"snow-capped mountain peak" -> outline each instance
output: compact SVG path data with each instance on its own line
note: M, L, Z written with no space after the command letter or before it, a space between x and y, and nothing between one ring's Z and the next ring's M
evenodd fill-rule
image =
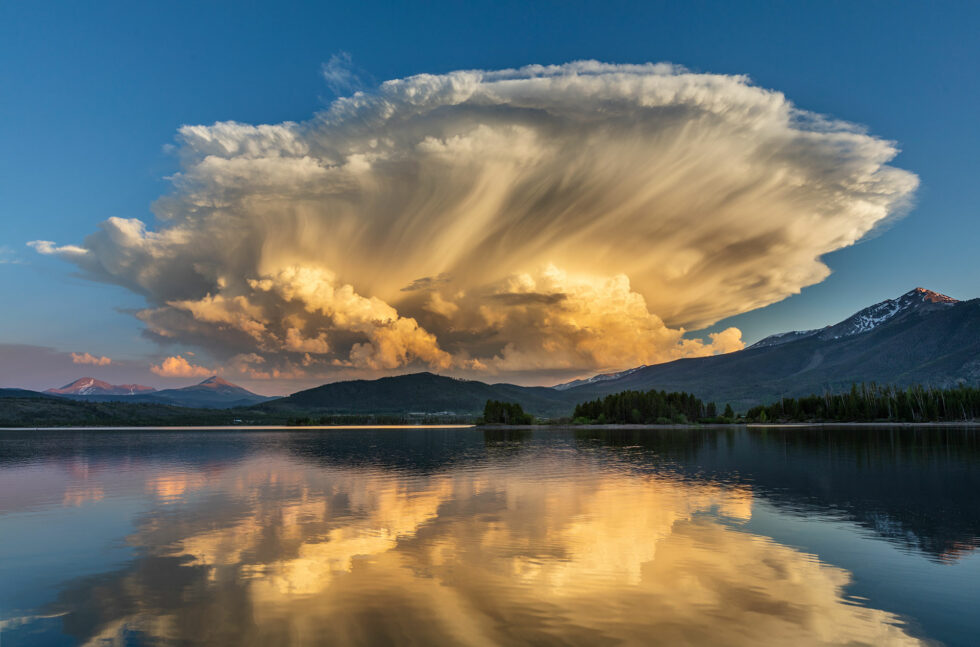
M133 395L152 392L156 390L151 387L135 384L114 385L91 377L83 377L59 388L51 388L44 392L59 395Z
M870 332L882 324L910 312L922 312L950 306L959 303L956 299L918 286L895 299L888 299L863 309L837 324L818 329L780 333L765 338L748 348L762 348L776 346L814 336L820 339L837 339Z
M820 339L833 339L860 334L873 330L882 324L904 314L915 311L925 311L955 305L958 301L950 297L920 287L909 291L896 299L889 299L859 311L847 319L820 332Z
M920 287L918 287L901 296L900 299L917 299L921 301L948 305L952 305L960 302L954 298Z

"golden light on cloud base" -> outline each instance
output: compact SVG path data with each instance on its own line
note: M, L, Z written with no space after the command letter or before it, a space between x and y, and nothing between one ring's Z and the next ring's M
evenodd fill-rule
M612 369L737 349L742 341L734 328L704 342L682 339L682 332L777 301L828 276L820 255L851 245L907 204L918 183L914 175L887 165L898 149L854 126L799 110L780 93L753 86L745 77L691 73L670 65L614 65L582 62L499 71L465 71L388 81L374 91L343 98L306 122L255 126L231 122L180 129L180 165L172 193L157 201L155 230L136 219L110 218L80 246L35 241L38 252L61 255L96 280L120 284L146 297L148 306L139 316L158 338L205 349L230 370L255 377L375 374L413 365L466 373L538 376Z

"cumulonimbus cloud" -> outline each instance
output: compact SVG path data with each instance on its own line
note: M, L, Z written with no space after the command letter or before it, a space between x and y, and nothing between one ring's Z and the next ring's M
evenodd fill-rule
M206 348L219 361L256 354L267 369L327 375L332 371L381 371L419 364L443 370L507 373L581 373L738 349L742 342L735 328L703 341L684 339L682 333L779 300L829 275L820 256L854 243L906 205L918 184L914 174L888 166L898 149L852 125L799 110L780 93L755 86L745 77L692 73L666 64L622 65L580 62L497 71L463 71L395 80L338 100L306 122L255 126L232 122L183 127L179 133L181 170L173 179L173 191L155 204L155 228L135 219L109 218L79 246L36 241L35 249L71 260L92 279L119 284L146 297L149 306L139 315L156 338Z

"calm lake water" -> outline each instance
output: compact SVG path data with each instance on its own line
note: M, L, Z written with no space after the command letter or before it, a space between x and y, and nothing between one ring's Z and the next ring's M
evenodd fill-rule
M725 429L490 431L475 429L346 430L258 432L0 432L0 646L191 644L240 645L644 645L979 644L980 634L980 431L966 429Z

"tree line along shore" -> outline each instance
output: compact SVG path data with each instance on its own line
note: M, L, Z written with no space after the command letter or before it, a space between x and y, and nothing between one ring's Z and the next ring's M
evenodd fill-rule
M980 388L963 385L945 389L916 386L904 388L871 383L852 386L849 392L783 398L770 404L756 406L741 414L736 414L729 403L720 408L715 402L705 402L691 393L656 391L624 391L576 405L570 420L560 421L573 424L630 424L653 425L702 424L840 422L925 423L942 422L970 422L980 419ZM488 401L481 422L488 424L527 424L527 416L517 404Z
M853 385L849 391L782 399L735 413L731 405L704 401L691 393L656 391L625 391L577 404L568 417L543 418L524 411L519 403L488 399L481 414L455 412L387 414L349 414L311 410L272 411L257 407L226 409L198 409L156 404L116 402L88 402L55 398L7 397L0 399L0 427L191 426L259 426L276 425L299 426L363 425L467 424L504 425L560 424L661 425L777 423L941 423L974 422L980 420L980 388L964 385L944 389L918 386L903 388L872 383Z

